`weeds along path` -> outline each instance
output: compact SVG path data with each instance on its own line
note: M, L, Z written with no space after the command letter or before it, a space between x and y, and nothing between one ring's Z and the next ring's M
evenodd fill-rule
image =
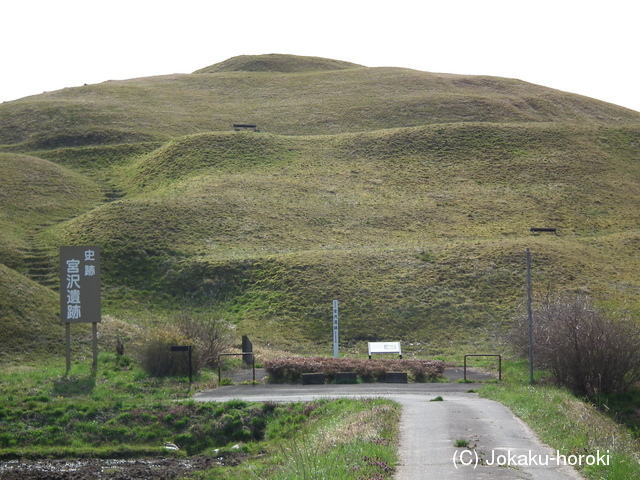
M540 442L532 431L503 405L468 392L471 384L436 384L374 384L305 386L299 385L255 385L227 386L197 394L194 399L198 401L227 401L233 399L253 401L298 402L324 398L342 398L385 397L399 402L403 408L400 429L399 462L395 480L458 479L510 479L565 480L582 478L574 469L556 458L556 452Z

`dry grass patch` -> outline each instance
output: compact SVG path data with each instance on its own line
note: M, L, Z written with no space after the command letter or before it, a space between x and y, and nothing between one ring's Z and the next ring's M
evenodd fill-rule
M342 443L347 443L353 440L362 440L366 442L379 437L382 430L387 427L389 415L393 415L397 414L397 406L390 404L373 405L369 410L353 413L345 418L333 428L327 431L324 439L325 447Z

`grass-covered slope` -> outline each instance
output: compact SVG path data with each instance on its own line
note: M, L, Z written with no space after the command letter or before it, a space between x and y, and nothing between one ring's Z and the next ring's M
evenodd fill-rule
M26 278L4 265L0 264L0 330L2 331L3 345L0 351L0 358L9 359L4 355L27 355L44 351L53 353L57 345L57 353L63 355L64 335L64 328L59 322L59 318L57 314L59 302L56 294L50 290Z
M331 69L310 68L307 56L301 59L273 55L253 58L249 63L262 65L259 72L235 62L238 72L233 67L204 69L204 73L182 74L117 81L66 89L0 104L0 143L22 150L157 140L163 141L189 134L211 131L230 131L234 123L255 123L264 132L288 135L336 134L443 123L463 122L568 122L584 124L637 123L640 119L640 113L610 104L512 79L430 73L398 68L370 68L355 66L348 68L341 62Z
M344 340L398 338L442 344L444 338L459 341L488 334L483 328L506 321L521 303L524 292L524 250L531 247L538 270L537 290L574 290L639 306L636 248L639 240L640 163L633 159L633 145L640 129L580 126L561 124L510 125L485 123L441 125L333 136L289 137L239 132L201 134L178 139L123 166L114 174L128 194L123 200L108 204L48 231L49 243L99 243L107 254L109 282L146 291L156 302L167 294L221 303L224 311L241 322L241 329L264 341L282 340L286 337L317 341L329 338L328 310L334 297L342 301ZM560 237L532 237L528 229L535 226L558 227Z
M638 181L640 163L628 157L625 142L640 139L640 129L569 126L556 124L510 125L485 123L430 126L335 136L289 137L247 133L211 133L181 138L131 162L113 175L129 195L124 201L108 205L95 212L103 215L110 210L132 211L128 214L115 214L116 218L134 218L136 205L144 212L157 209L168 213L147 218L168 221L171 216L187 224L174 233L206 254L232 241L235 248L276 252L286 249L304 249L384 246L410 242L521 236L533 226L547 225L559 228L564 236L608 234L637 228L640 211L631 207L639 201ZM146 216L133 221L144 234ZM163 237L175 246L177 240L168 230ZM201 218L187 219L190 214Z
M248 72L261 72L259 71L292 73L297 72L313 72L331 70L339 70L362 67L362 65L331 59L316 57L277 54L268 54L264 55L242 55L231 58L219 63L197 70L195 74L206 73L237 72L237 71Z
M518 310L524 298L524 251L530 247L534 260L534 286L537 292L587 292L610 305L640 311L640 208L640 112L510 79L445 75L390 68L374 69L321 59L271 55L235 58L193 74L110 82L33 97L0 105L0 165L15 178L21 161L41 173L32 175L33 197L24 188L2 189L2 263L16 270L25 265L25 248L38 243L53 257L59 245L94 244L102 246L105 310L125 315L132 310L172 311L185 299L212 306L255 341L283 345L330 342L331 300L340 299L342 341L400 339L426 344L431 354L485 342ZM262 132L232 132L232 123L257 122ZM530 227L555 227L560 236L531 236ZM120 199L105 204L98 198L111 188ZM65 178L52 186L41 179Z
M0 262L12 268L24 269L24 253L34 246L31 237L39 228L53 224L89 210L99 203L104 196L101 186L89 178L78 173L38 157L16 154L0 153L0 176L2 183L0 187Z

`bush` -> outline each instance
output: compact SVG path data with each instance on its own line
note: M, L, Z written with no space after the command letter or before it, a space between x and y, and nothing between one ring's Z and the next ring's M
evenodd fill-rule
M218 355L228 349L231 343L229 332L227 327L219 318L212 316L197 316L188 311L180 314L176 319L176 327L181 333L190 339L198 358L199 367L214 368L218 367Z
M587 297L564 297L545 301L540 308L533 310L533 330L534 364L550 371L556 382L579 394L593 394L625 391L640 379L640 337L638 329L630 320L607 316L603 311L594 307ZM511 340L521 353L528 355L528 329L526 317L518 317Z
M274 382L287 382L296 383L300 381L303 373L324 373L329 381L334 381L337 372L356 372L363 381L384 381L387 372L394 371L409 372L415 381L433 381L441 378L444 372L444 363L436 360L410 360L370 359L372 360L327 357L283 357L265 361L264 366L270 380Z
M176 318L174 323L159 329L155 328L146 332L142 341L138 348L138 356L142 367L149 375L158 377L175 375L180 376L188 376L189 370L188 355L184 352L172 352L169 348L173 345L192 345L192 373L197 373L203 367L213 368L217 366L218 354L223 352L229 346L230 340L226 326L218 319L214 317L198 317L189 312L184 312Z
M139 360L142 367L150 376L159 377L175 375L186 376L189 371L188 356L182 352L173 352L169 349L171 345L187 345L191 344L189 339L175 328L167 327L147 332L145 338L139 348L138 353ZM197 358L193 358L193 372L197 372L199 368Z

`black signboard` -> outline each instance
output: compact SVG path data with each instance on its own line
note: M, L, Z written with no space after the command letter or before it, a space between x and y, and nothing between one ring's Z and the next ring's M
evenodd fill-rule
M100 272L100 247L89 247L73 246L73 247L60 247L60 297L61 323L99 323L101 319L101 295Z

